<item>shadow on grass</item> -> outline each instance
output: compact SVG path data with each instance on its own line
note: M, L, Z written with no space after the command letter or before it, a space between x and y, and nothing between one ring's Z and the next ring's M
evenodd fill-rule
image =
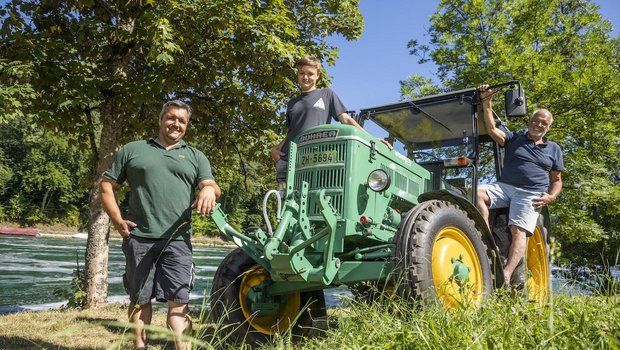
M117 318L111 318L90 317L79 316L74 319L77 321L82 321L97 325L101 325L108 331L115 334L121 334L125 332L125 330L115 325L113 327L112 323L117 322Z
M96 346L90 347L67 347L62 345L41 341L34 341L30 339L22 338L23 337L0 336L0 348L3 349L19 350L42 349L69 350L87 350L96 349Z
M122 343L124 338L125 341L132 342L133 333L132 332L132 325L128 322L120 322L114 317L105 318L99 317L85 317L81 316L74 319L77 321L82 321L101 326L111 333L123 336L118 343ZM168 334L165 334L169 332L165 327L151 325L154 334L151 335L149 339L149 346L164 349L168 347L174 348L174 338ZM117 347L120 349L124 347Z

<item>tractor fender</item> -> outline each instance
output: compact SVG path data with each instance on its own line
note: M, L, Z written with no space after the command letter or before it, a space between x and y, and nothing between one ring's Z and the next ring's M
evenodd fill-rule
M550 213L548 207L549 206L545 206L540 210L540 215L542 215L543 219L543 225L546 230L547 230L547 236L550 237L552 233L551 230L551 224Z
M422 203L429 200L441 200L453 203L466 212L471 219L475 222L476 226L480 231L485 242L490 249L495 253L496 257L500 257L500 252L492 234L489 229L488 226L475 206L458 191L449 189L443 189L439 190L424 193L418 196L418 201Z

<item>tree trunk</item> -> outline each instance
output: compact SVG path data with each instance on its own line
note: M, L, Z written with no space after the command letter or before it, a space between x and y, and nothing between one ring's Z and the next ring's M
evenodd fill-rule
M44 196L42 200L41 207L41 211L44 211L47 206L48 201L48 197L50 192L49 188L46 188Z
M88 237L85 258L86 308L97 308L107 304L108 277L108 261L110 226L109 217L105 212L100 199L99 186L101 176L111 163L119 143L121 113L114 105L114 98L109 98L104 104L101 112L102 128L99 150L97 157L96 173L91 190L89 205L90 211L88 226Z
M101 175L108 168L119 145L123 124L124 111L123 98L111 88L101 90L104 101L102 105L100 116L102 127L99 147L96 160L96 170L89 200L90 213L88 227L88 236L85 261L86 308L97 308L107 304L108 277L108 260L110 229L110 222L107 214L104 210L100 198L99 186ZM117 41L112 37L113 46L117 48L110 53L110 61L111 76L115 79L126 79L128 74L128 67L134 44L130 41ZM131 12L141 8L138 2L136 8L126 8L121 12L125 17L119 19L118 28L125 31L127 35L131 35L135 27L135 17L131 16Z
M107 304L108 276L109 228L109 219L102 206L99 194L99 186L100 178L93 182L90 198L90 213L88 227L88 235L87 246L85 256L85 262L86 308L97 308Z

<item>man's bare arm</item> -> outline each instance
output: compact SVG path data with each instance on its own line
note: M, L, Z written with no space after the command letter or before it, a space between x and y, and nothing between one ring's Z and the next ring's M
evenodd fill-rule
M354 126L359 129L367 133L369 133L361 127L357 121L350 116L349 117L348 113L344 112L345 113L341 113L338 117L338 119L342 124L346 124ZM383 139L378 139L383 143L392 151L393 147L388 141Z
M278 144L271 149L271 156L274 161L276 161L280 159L280 158L285 154L281 151L283 146L286 139L285 137L279 144Z
M214 180L204 180L199 183L200 190L192 206L201 215L205 216L211 213L215 207L217 198L221 195L221 189Z
M503 147L506 139L506 134L500 129L496 127L495 120L493 116L492 105L492 95L495 91L491 89L488 89L488 85L485 84L479 87L481 93L482 107L482 111L484 124L489 135L495 142Z
M119 207L117 203L114 190L119 186L114 182L103 177L100 183L100 198L104 209L110 218L116 229L123 237L129 236L131 229L137 225L129 220L124 220Z

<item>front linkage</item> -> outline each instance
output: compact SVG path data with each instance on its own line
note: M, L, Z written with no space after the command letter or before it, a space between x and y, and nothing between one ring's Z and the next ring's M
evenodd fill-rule
M314 289L320 289L331 284L336 276L341 264L340 260L334 256L334 243L337 221L337 212L330 203L330 198L325 195L325 190L309 193L309 184L303 180L298 199L293 188L295 172L295 161L288 161L287 184L285 195L284 210L275 232L266 232L259 228L248 234L240 233L228 224L225 215L218 204L211 216L222 233L233 241L249 256L269 272L274 282L300 282L304 284L303 288L296 284L288 284L291 291ZM316 233L311 233L308 215L308 205L312 196L314 196L325 223L324 227ZM324 240L325 244L322 254L322 262L317 268L307 257L304 251L320 240ZM296 144L291 141L290 154L296 154Z

